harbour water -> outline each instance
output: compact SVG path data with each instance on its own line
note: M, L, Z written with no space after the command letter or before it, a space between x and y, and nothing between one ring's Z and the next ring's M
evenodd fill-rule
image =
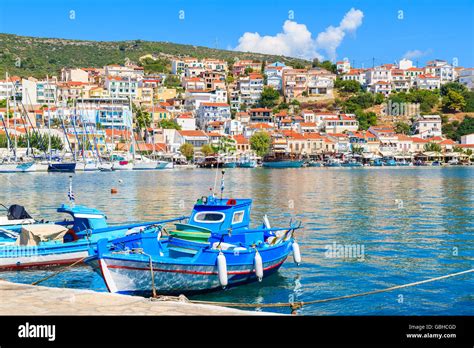
M274 170L270 169L227 169L224 196L254 198L253 223L260 226L264 213L268 214L271 225L286 224L291 219L301 219L305 228L296 235L302 251L303 265L295 266L290 257L278 273L257 283L194 297L211 301L221 301L262 303L313 300L364 292L471 269L474 263L474 167L433 168L429 167L383 168L311 168ZM138 171L79 173L74 175L74 188L77 204L88 205L105 211L110 223L154 220L188 214L197 198L207 194L215 182L216 170L195 169L191 170ZM304 307L297 312L304 315L474 315L474 277L469 274L458 277L386 293ZM0 204L23 204L34 217L55 219L55 207L67 200L69 174L57 173L27 173L23 174L0 174ZM92 289L106 292L103 280L86 267L75 267L41 284L48 286ZM52 270L0 272L0 278L17 282L30 283L50 274ZM288 313L288 308L270 310ZM116 188L119 193L111 195L110 188Z

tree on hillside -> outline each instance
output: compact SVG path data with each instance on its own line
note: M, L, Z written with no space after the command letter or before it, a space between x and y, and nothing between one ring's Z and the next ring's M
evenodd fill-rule
M441 86L440 91L440 95L442 96L446 96L450 90L452 90L461 94L462 94L468 90L465 86L457 82L450 82Z
M402 121L396 123L394 128L395 128L396 133L403 134L407 135L410 134L411 128L409 124L404 122L400 122Z
M181 82L179 77L175 75L170 74L168 75L167 75L164 82L164 86L168 88L174 88L181 87Z
M360 83L354 80L347 80L345 81L340 79L336 79L334 87L340 91L340 92L349 93L357 93L361 91L361 87Z
M442 105L443 111L448 112L456 112L461 111L465 108L466 104L464 97L459 93L453 90L448 90L447 94L442 98Z
M474 117L466 116L463 120L459 125L456 132L457 138L456 140L459 140L461 136L462 136L474 133Z
M194 146L188 143L185 143L180 146L179 150L184 157L189 161L190 160L194 157Z
M366 130L372 126L376 125L377 123L377 117L375 113L373 112L365 112L360 109L359 109L355 111L356 119L358 120L359 124L359 130Z
M172 120L164 119L158 122L158 126L159 128L168 129L172 129L181 130L181 126L179 125L175 122Z
M261 95L260 102L259 102L261 106L267 108L271 108L277 105L280 96L278 91L277 91L271 87L264 87L264 88Z
M251 149L255 151L258 156L264 156L269 152L271 143L271 138L269 134L265 132L256 132L256 133L252 135L249 142L250 142Z

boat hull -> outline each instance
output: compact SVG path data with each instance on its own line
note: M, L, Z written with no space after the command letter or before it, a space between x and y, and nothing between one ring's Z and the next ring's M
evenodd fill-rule
M227 162L223 164L223 167L226 168L235 168L237 167L237 163L235 162Z
M219 279L217 265L193 265L154 263L153 263L153 279L156 291L161 294L187 294L214 291L222 289ZM152 291L152 279L149 262L145 260L141 261L123 260L108 258L101 258L88 263L101 273L110 292L131 295L150 295ZM239 265L228 264L228 283L227 288L253 282L257 280L254 269L253 263ZM263 263L264 278L277 271L286 260L287 254L279 258Z
M240 162L236 165L240 168L255 168L257 166L257 162L255 161L250 161L246 162Z
M48 167L48 172L62 172L71 173L75 172L76 167L76 163L72 162L73 163L50 163Z
M36 166L34 162L26 162L24 163L16 163L0 164L0 173L8 173L27 172L34 172Z
M293 161L290 160L286 161L279 161L263 162L262 166L268 168L299 168L303 166L304 162L305 161Z

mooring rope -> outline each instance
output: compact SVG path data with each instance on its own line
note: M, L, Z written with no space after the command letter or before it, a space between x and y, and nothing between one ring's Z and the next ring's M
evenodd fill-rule
M36 285L40 283L53 277L62 273L68 269L80 263L86 259L88 257L84 257L80 259L69 265L68 265L63 269L45 277L39 280L32 283L30 284L32 285Z
M164 301L175 301L192 303L196 304L217 305L228 307L257 308L267 308L286 307L290 307L293 315L296 310L306 305L309 305L346 299L371 295L419 285L457 276L474 272L474 269L464 271L415 282L394 286L388 288L359 293L323 299L307 301L289 302L265 303L252 303L220 302L196 300L189 300L183 294L178 297L170 296L159 296L151 299L153 300Z

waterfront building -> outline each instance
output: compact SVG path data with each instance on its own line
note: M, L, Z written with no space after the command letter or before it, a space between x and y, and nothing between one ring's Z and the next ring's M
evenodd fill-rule
M414 121L412 127L414 135L418 135L424 139L442 135L442 123L440 115L419 115Z
M323 127L326 133L330 134L331 133L340 133L348 131L357 131L360 123L356 119L355 114L340 114L333 117L325 117L323 121Z

